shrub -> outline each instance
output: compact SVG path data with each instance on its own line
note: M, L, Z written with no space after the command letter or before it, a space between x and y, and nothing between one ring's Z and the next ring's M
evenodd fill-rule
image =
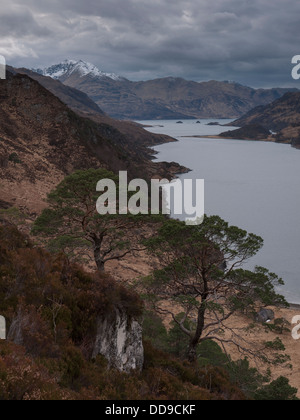
M17 153L15 152L11 154L10 154L8 159L10 163L11 162L15 164L21 164L22 162L19 157Z
M256 400L280 401L285 401L298 400L297 395L298 390L290 386L288 379L281 376L270 384L265 386L258 391L255 396Z

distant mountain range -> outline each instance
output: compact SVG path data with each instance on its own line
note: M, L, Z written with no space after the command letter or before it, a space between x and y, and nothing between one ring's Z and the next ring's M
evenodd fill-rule
M136 120L161 119L216 118L238 118L257 106L266 105L278 99L288 92L298 90L277 88L271 89L254 89L232 82L221 82L213 81L200 83L171 77L139 82L133 82L113 73L105 73L92 64L81 61L67 60L61 63L45 69L39 69L33 70L41 75L50 77L60 81L67 86L75 88L85 93L106 113L114 118Z

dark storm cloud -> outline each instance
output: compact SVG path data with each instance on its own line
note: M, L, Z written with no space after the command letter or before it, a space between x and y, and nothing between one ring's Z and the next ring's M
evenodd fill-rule
M1 23L0 28L0 36L4 37L8 35L15 37L15 38L27 36L29 35L38 37L41 36L48 36L52 33L46 28L39 25L35 20L31 12L26 8L21 7L9 9L11 8L9 6L0 11L0 19Z
M255 86L292 85L291 72L291 58L300 52L299 40L300 30L299 20L300 12L300 2L295 0L151 0L59 0L11 0L9 8L4 8L0 15L0 53L7 55L12 64L30 66L46 66L66 58L81 59L93 62L105 71L113 71L132 79L142 79L160 77L171 75L197 80L217 79L222 80L228 79Z

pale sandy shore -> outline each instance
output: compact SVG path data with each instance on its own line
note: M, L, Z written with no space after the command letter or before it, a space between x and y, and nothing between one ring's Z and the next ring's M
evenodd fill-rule
M182 138L186 138L205 139L213 139L232 140L245 141L266 142L275 143L276 141L275 139L270 137L271 138L266 139L258 140L247 138L236 139L217 135L194 135L192 136L181 136Z

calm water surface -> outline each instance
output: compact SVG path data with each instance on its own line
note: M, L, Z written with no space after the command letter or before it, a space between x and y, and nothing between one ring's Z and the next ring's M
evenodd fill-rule
M187 137L195 135L217 135L231 128L207 125L207 123L217 120L200 120L202 124L198 124L193 120L178 124L174 121L142 121L145 124L154 126L146 129L152 132L167 134L178 139L176 143L167 144L154 148L159 152L158 161L175 161L193 170L191 173L180 176L180 178L196 178L205 179L205 212L210 215L219 215L232 224L264 237L265 242L264 247L256 257L251 260L251 269L256 265L265 266L282 277L286 284L282 292L291 303L300 303L300 190L299 186L300 172L300 152L287 145L239 140L201 139ZM230 122L229 120L218 120L222 124Z

